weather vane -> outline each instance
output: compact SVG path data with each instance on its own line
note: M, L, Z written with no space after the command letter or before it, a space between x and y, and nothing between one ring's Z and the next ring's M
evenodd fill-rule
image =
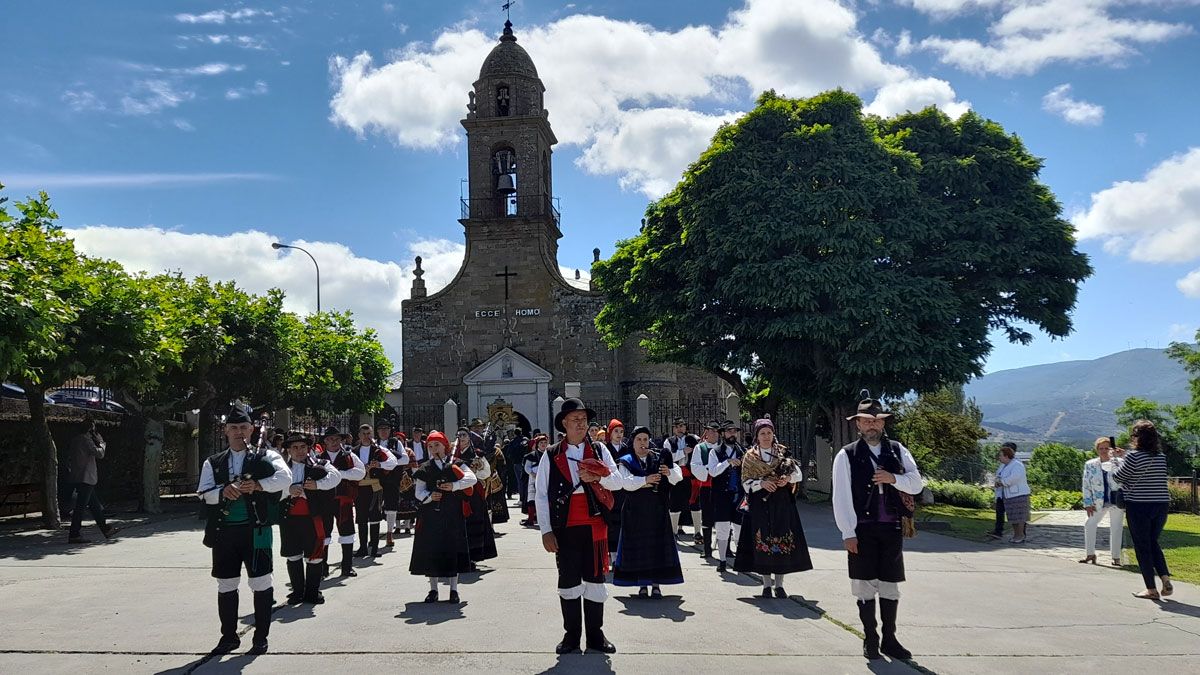
M507 0L502 4L502 8L506 13L506 20L511 22L511 7L515 4L517 0Z

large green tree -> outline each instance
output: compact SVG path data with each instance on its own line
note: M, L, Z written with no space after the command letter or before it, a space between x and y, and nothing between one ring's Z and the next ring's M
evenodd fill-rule
M923 474L939 477L966 475L977 468L980 452L980 442L989 435L982 427L982 412L972 399L966 399L962 386L946 386L911 399L904 399L891 406L896 418L894 425L896 436L914 453Z
M294 345L292 371L287 390L282 396L281 403L286 406L315 412L376 411L382 407L387 388L387 378L393 369L374 331L357 329L349 312L325 312L300 319L293 318L291 325Z
M768 91L754 109L734 123L723 127L673 191L649 206L640 233L620 243L613 257L593 267L593 280L609 297L596 325L610 346L637 338L653 359L700 367L721 376L743 393L745 375L762 376L779 395L813 401L827 418L835 446L850 438L844 418L863 387L876 396L897 396L963 382L980 373L996 329L1015 342L1029 342L1033 328L1058 337L1069 333L1078 284L1092 272L1085 255L1076 250L1073 232L1052 193L1037 179L1041 164L1013 134L972 112L954 121L934 108L885 120L865 115L858 97L840 90L805 99L786 99Z

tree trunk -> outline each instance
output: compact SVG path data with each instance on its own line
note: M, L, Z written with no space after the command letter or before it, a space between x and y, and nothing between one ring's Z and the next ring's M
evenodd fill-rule
M162 512L160 497L160 475L164 436L164 428L163 421L154 415L146 415L144 419L144 460L142 476L142 488L141 511L153 514Z
M46 419L45 408L44 389L24 380L21 384L25 391L29 409L33 445L37 455L41 457L43 470L42 501L41 507L43 524L47 529L58 530L61 525L59 516L58 493L59 467L57 449Z

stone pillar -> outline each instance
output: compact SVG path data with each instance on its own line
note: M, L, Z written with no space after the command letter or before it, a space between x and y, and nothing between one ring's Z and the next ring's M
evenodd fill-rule
M645 394L640 394L636 400L636 425L649 427L649 397Z
M740 398L736 393L730 392L725 399L725 409L726 419L736 422L740 424L741 420L740 405Z
M443 416L443 427L442 431L448 435L448 437L454 434L458 427L458 404L452 399L448 399L444 405Z
M564 387L565 393L564 398L579 398L581 395L581 382L565 382Z
M544 429L545 433L553 440L553 432L557 430L553 428L553 420L561 410L565 401L564 396L558 396L553 401L551 407L551 423L547 429Z
M199 481L200 463L198 434L188 433L188 439L185 444L185 468L189 483L195 483ZM185 419L189 428L189 432L199 429L199 415L198 411L194 412L189 411L185 415Z
M374 414L366 413L361 413L357 415L357 420L354 429L350 430L355 435L356 443L357 441L358 425L367 424L374 427Z
M422 268L422 258L418 255L415 259L414 279L412 285L410 296L413 299L426 297L427 293L425 281L423 279L424 270Z
M832 482L831 478L833 458L833 453L827 440L820 437L815 437L815 450L814 457L817 463L816 490L828 494L832 494Z
M273 419L275 428L283 430L281 433L286 434L292 430L292 412L289 408L275 410Z

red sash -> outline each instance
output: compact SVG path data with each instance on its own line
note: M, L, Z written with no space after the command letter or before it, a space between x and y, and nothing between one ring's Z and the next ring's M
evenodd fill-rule
M608 574L610 564L608 548L608 533L606 520L598 515L591 515L586 494L581 492L572 494L570 498L567 522L567 527L578 526L587 526L591 528L593 548L593 569L596 576ZM568 483L572 483L566 450L567 445L565 438L554 457L555 466ZM594 494L598 500L603 499L602 495L607 497L609 509L613 499L611 492L596 483L583 485L583 490L588 490L589 486L594 489ZM589 441L584 444L584 459L595 459L596 455Z

